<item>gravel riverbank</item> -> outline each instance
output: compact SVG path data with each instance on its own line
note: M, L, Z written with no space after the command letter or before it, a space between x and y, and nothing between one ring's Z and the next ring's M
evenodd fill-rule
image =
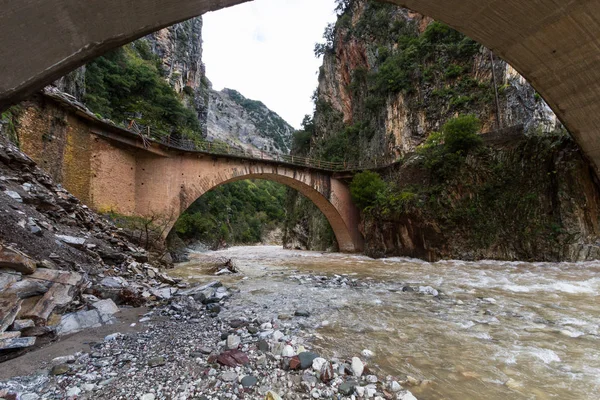
M188 289L143 316L138 322L144 325L144 330L136 333L112 334L97 343L90 343L88 350L58 357L34 374L0 382L0 398L25 400L46 399L277 399L329 399L362 398L411 400L415 398L391 377L379 377L368 367L371 354L368 350L347 359L329 359L312 352L310 344L303 334L303 323L311 314L305 310L297 310L294 315L271 318L255 308L227 310L230 296L237 296L215 282L208 285Z

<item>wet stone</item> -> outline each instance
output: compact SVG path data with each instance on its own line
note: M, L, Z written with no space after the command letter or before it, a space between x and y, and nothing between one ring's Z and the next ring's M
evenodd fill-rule
M159 356L160 357L155 357L151 359L148 361L148 365L151 367L155 367L164 365L166 364L166 360L165 357Z
M300 317L308 317L310 316L310 312L308 310L300 309L295 312L295 316Z
M66 364L58 364L60 365L56 365L51 369L50 374L53 375L61 375L65 374L70 370L70 366Z
M303 352L297 355L300 362L300 368L302 369L306 369L311 367L314 360L315 359L319 357L316 353L308 352Z
M356 387L356 382L352 381L346 381L348 382L343 382L338 388L339 393L343 394L341 395L349 396L353 394Z
M248 375L243 378L242 377L241 383L244 388L248 388L252 387L256 385L258 381L256 377Z

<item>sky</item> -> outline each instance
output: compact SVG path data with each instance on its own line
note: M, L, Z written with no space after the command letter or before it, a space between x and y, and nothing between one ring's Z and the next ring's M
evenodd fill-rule
M254 1L203 15L203 61L206 66L207 76L216 91L226 87L237 90L246 97L255 100L259 100L293 126L298 129L305 114L312 114L313 108L311 97L317 85L318 70L323 60L314 57L314 44L321 41L327 23L336 21L334 0L254 0Z

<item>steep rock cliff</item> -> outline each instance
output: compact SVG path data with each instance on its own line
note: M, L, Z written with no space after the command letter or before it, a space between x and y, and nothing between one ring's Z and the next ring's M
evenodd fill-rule
M467 166L442 185L431 180L425 167L402 163L401 172L385 172L385 181L401 194L448 201L448 209L415 207L385 216L376 214L364 215L362 228L370 255L405 255L430 259L449 258L552 259L577 260L597 257L598 192L596 177L570 140L546 143L541 139L562 128L550 108L518 72L475 42L444 25L404 8L368 0L350 0L336 23L325 30L325 43L317 46L316 51L324 56L315 97L316 111L306 134L310 136L309 154L334 160L391 162L403 160L450 119L458 115L475 114L482 123L482 133L517 126L524 135L507 148L496 143L485 147L486 151L470 156ZM328 225L323 216L305 200L292 193L288 199L288 217L284 239L286 246L324 249L332 245L319 233ZM538 196L538 203L505 198L508 192L530 200ZM474 212L467 204L476 208L476 218L459 218L461 212ZM497 199L486 197L492 187ZM428 189L444 187L443 194ZM464 199L486 200L475 204ZM511 212L505 212L502 207L512 207Z
M256 149L270 152L286 154L290 153L291 139L294 129L278 115L266 107L262 102L248 99L235 90L229 89L224 89L220 91L210 91L207 131L207 138L233 144L249 149Z

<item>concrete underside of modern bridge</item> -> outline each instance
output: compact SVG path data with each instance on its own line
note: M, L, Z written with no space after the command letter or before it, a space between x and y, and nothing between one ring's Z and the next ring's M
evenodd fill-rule
M389 0L394 3L404 6L444 22L483 44L512 65L527 78L553 109L597 168L600 164L600 51L600 0ZM166 26L211 11L242 3L247 0L3 0L0 14L0 109L17 102L66 73L109 50Z

